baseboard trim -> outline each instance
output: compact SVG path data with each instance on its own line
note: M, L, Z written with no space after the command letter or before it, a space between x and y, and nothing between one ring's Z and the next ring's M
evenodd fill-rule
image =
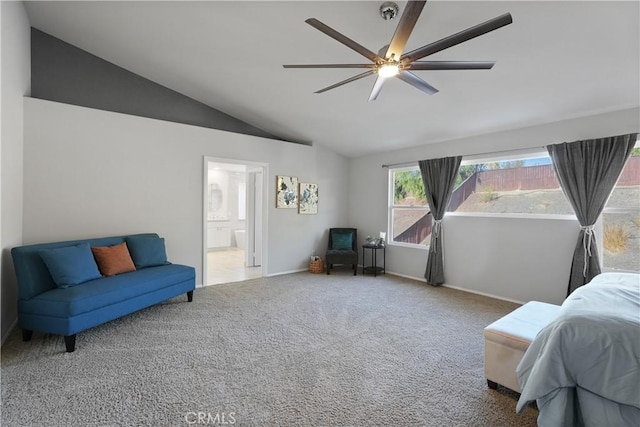
M279 276L283 275L296 273L308 271L308 268L301 268L303 269L299 269L281 272L274 273L263 275L263 277L272 277Z
M2 337L0 346L3 345L8 338L9 336L12 332L17 326L18 325L18 321L16 318L10 326L8 330Z
M465 292L497 299L522 305L526 303L525 302L492 294L469 289L450 285L445 284L441 286L453 289L463 291Z
M421 282L425 283L425 279L423 278L419 278L391 271L386 271L387 274L396 276L404 278Z
M442 287L453 289L469 293L488 297L509 302L520 304L524 304L525 302L493 294L478 291L453 285L443 284ZM426 283L424 278L419 278L389 271L386 273L393 275L404 278L418 281L424 283Z

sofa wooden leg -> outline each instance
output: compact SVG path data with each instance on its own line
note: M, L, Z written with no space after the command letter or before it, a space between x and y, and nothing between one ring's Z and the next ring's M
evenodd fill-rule
M357 274L357 264L353 264L353 272L354 270L353 275L356 276Z
M75 348L76 336L76 334L75 334L68 336L64 336L64 339L67 353L68 352L74 352Z
M498 385L496 382L492 381L487 379L487 383L489 388L493 390L496 390Z
M30 330L22 329L22 341L26 342L31 340L33 334L33 330Z
M330 275L331 264L327 264L327 275Z
M193 300L193 291L188 291L187 294L188 302L192 302Z

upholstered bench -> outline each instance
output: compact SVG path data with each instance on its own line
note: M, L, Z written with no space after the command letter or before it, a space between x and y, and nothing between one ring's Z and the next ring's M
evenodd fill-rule
M517 392L521 391L516 375L516 368L530 344L540 330L554 320L561 306L535 301L531 301L492 323L484 329L484 372L489 388L496 389L499 384Z

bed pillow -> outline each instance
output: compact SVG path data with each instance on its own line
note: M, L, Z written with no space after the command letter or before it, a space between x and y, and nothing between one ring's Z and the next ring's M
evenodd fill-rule
M39 253L50 273L56 286L63 288L74 286L92 280L97 279L101 277L99 270L88 243L83 243L77 245L52 249L42 249Z
M353 249L352 245L353 233L351 232L334 232L332 235L332 246L334 250L351 250Z
M111 276L136 270L125 241L120 244L106 247L92 247L91 249L99 269L103 276Z
M142 268L170 264L167 260L164 237L162 238L151 236L131 236L126 238L126 242L130 253L136 268Z

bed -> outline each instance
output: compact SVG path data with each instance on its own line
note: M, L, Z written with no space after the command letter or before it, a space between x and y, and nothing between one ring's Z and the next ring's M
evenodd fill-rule
M531 401L536 401L539 411L538 426L640 426L640 274L630 273L605 273L595 277L590 283L577 289L563 303L556 319L540 331L527 350L516 371L522 392L516 409L520 414Z

